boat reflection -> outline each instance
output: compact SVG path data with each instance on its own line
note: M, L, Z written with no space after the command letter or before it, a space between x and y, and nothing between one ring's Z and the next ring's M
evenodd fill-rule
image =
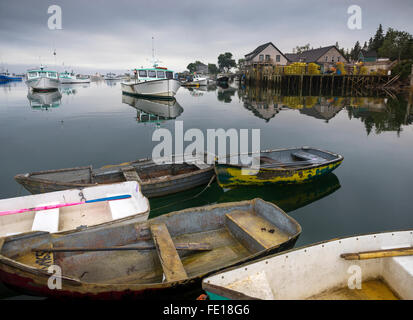
M158 123L163 122L167 120L174 119L180 116L184 110L180 105L175 99L170 100L148 99L141 98L134 96L123 94L122 97L122 102L131 106L137 109L137 115L136 120L143 123L152 122Z
M257 186L239 187L232 189L230 189L223 193L218 200L219 203L225 202L247 200L247 199L260 198L275 204L285 211L289 212L305 206L331 194L341 187L338 177L335 174L331 173L312 182L295 185L287 185L279 186L275 185L269 186Z
M29 101L31 109L45 110L49 110L51 108L56 108L60 106L62 96L60 92L58 91L41 92L37 92L29 91L27 97Z

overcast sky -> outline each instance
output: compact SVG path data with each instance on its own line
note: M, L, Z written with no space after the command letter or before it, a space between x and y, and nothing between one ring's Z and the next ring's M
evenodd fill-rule
M183 71L190 62L197 60L207 63L217 63L217 55L229 51L238 60L261 44L271 40L283 53L292 52L292 47L309 43L314 47L333 45L338 40L340 47L351 48L358 39L362 44L373 35L381 22L385 30L390 27L413 33L413 0L320 0L316 1L282 0L253 1L235 0L161 0L157 1L129 0L62 0L0 0L0 63L11 72L22 72L25 67L39 65L39 61L51 67L56 62L60 68L63 64L77 70L103 71L108 70L126 71L131 68L149 65L152 54L152 35L155 39L155 56L166 66L177 71ZM348 7L355 4L362 8L362 30L351 30L347 27ZM62 8L62 30L49 30L48 25L48 7L55 4ZM56 58L52 53L56 48Z

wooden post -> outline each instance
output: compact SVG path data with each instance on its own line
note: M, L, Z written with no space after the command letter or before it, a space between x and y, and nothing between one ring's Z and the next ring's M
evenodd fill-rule
M413 88L413 65L412 63L411 70L410 80L410 84Z

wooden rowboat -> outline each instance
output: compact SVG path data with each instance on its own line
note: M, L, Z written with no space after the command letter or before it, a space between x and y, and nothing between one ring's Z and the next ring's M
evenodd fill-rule
M323 242L271 256L234 268L225 271L204 279L202 286L211 299L252 299L301 300L305 299L316 300L370 300L413 299L413 230L389 232L357 236Z
M343 156L328 151L307 147L271 150L262 151L257 153L248 153L247 157L254 158L259 166L255 168L241 164L242 162L241 155L230 155L216 159L215 166L215 170L218 182L221 187L229 187L241 185L287 184L304 183L325 175L331 172L339 166L343 160Z
M60 234L52 234L44 232L29 233L0 239L0 280L9 287L29 294L42 296L105 299L165 297L177 298L181 292L201 289L201 278L226 268L293 247L301 231L300 225L276 206L260 199L248 201L220 204L188 209L171 213L154 218L142 223L132 223L100 229L92 229ZM48 268L53 265L59 266L62 271L61 289L57 290L49 289L48 284L49 277Z
M133 181L121 183L90 187L82 189L74 189L19 197L0 200L0 236L12 235L32 231L47 231L53 233L72 230L82 226L94 227L109 224L122 223L126 221L139 222L146 221L148 217L150 208L148 199L142 195L140 185ZM128 198L111 201L94 201L98 199L107 200L122 195L130 196Z
M182 163L175 163L175 156L173 156L171 161L160 164L155 163L153 159L143 159L131 162L128 162L117 165L109 165L95 170L91 166L42 171L16 175L15 180L31 193L35 194L81 187L87 187L102 184L108 184L129 181L138 181L142 188L142 193L149 198L162 196L190 189L201 185L208 184L214 174L213 166L207 164L206 155L200 155Z

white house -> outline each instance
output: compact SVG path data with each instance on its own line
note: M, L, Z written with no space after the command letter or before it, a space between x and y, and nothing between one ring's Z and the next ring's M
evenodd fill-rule
M245 55L245 66L268 65L287 65L288 60L285 56L271 41L267 43L259 46L253 51Z

